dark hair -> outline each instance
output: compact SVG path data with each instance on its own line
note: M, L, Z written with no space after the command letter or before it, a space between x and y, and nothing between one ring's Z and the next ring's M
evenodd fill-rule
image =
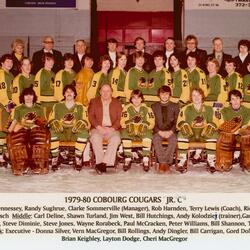
M217 40L221 40L219 41L223 42L222 38L218 37L214 37L212 40L212 44L213 43Z
M231 90L228 94L228 100L230 101L231 100L231 96L233 95L240 98L241 99L242 99L242 95L240 91L235 89L233 90Z
M29 87L24 89L19 97L19 102L24 104L25 103L24 98L24 96L29 95L33 95L33 104L37 102L37 96L34 90L33 91L33 86Z
M146 43L145 39L141 37L137 37L134 41L134 45L136 45L136 43L138 40L142 40L144 44L145 47Z
M109 43L114 43L118 44L118 41L114 38L109 38L107 41L107 46L108 44Z
M225 64L228 63L233 63L233 64L236 68L236 62L234 58L230 57L225 59Z
M153 58L158 57L162 57L165 61L165 56L163 51L159 50L157 50L153 53L152 57L153 55Z
M107 60L109 60L110 64L110 69L113 68L113 63L109 55L105 54L106 55L101 56L99 62L99 66L98 64L100 70L102 66L102 64L103 62Z
M126 54L123 52L117 52L116 61L117 65L118 63L118 61L124 54L126 57L127 58Z
M199 57L197 53L195 52L189 52L187 55L187 59L189 57L197 59L196 60L196 65L199 65Z
M74 62L74 58L73 54L69 53L65 53L63 57L63 63L68 60L73 60Z
M170 93L170 97L171 95L171 88L168 86L165 85L161 86L158 90L158 96L162 93Z
M192 103L192 93L195 91L199 93L202 97L202 102L206 101L205 100L205 96L204 91L200 88L196 87L198 88L192 88L190 92L190 99Z
M143 52L141 51L137 51L133 53L133 61L135 64L136 58L143 57L145 60L146 63L146 59Z
M47 52L43 54L42 59L43 65L45 63L46 59L51 59L55 61L54 57L52 53Z
M93 60L93 55L89 53L86 53L84 56L84 61L87 57L88 58Z
M0 60L1 63L3 63L8 59L13 61L12 55L10 54L6 54L2 55L2 56Z
M181 64L181 56L179 54L175 53L171 54L169 58L169 63L170 61L172 57L176 57L179 63L180 66ZM174 71L173 67L169 64L169 69L167 69L171 72L172 72Z
M243 39L239 41L238 44L238 51L241 45L243 46L246 46L248 48L248 52L250 48L250 44L249 40Z
M131 104L132 102L132 98L135 96L137 96L141 98L143 103L144 101L144 97L142 91L138 89L136 89L132 91L130 97L129 101L130 101Z
M71 84L66 85L63 89L63 96L64 96L66 91L69 89L73 91L74 93L74 100L76 98L77 94L76 89L73 83ZM65 96L64 99L65 101Z
M193 39L195 40L196 47L198 44L198 40L196 36L194 35L188 35L185 39L185 46L187 43L187 41L189 41Z

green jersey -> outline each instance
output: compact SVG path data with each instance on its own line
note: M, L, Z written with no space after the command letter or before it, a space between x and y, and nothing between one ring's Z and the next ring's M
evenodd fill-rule
M243 90L243 82L242 78L239 73L235 72L233 74L229 76L228 74L225 78L225 80L228 90L228 92L235 89L239 90L242 94Z
M12 113L12 120L15 120L23 126L27 128L31 127L35 125L35 121L37 117L40 117L45 118L43 109L40 105L35 103L32 107L29 107L24 104L21 104L15 107L13 112Z
M9 71L9 73L2 69L0 69L0 94L1 98L0 103L4 106L6 106L12 98L12 84L14 77Z
M125 93L127 101L130 99L131 92L136 89L138 89L142 91L143 93L143 89L147 89L148 85L148 73L144 70L139 70L135 67L132 67L128 72L126 76L125 83Z
M118 97L125 97L124 89L125 87L125 80L127 72L124 70L122 70L117 67L111 71L110 74L110 80L113 91L113 97L117 98Z
M226 107L221 110L221 115L220 124L221 124L225 121L227 121L239 116L243 119L242 126L250 124L250 109L242 105L241 104L240 109L236 110L233 109L231 105L228 107Z
M250 74L248 74L244 76L243 79L243 98L245 102L250 102Z
M29 88L32 85L34 85L35 76L34 75L30 75L29 78L25 77L24 75L20 73L14 79L13 84L13 88L12 99L15 104L17 105L21 104L19 102L19 97L22 93L25 88Z
M75 79L76 75L77 74L73 71L71 72L64 70L60 70L55 76L55 86L54 84L55 97L57 101L61 101L64 97L63 96L63 90L66 85L72 84Z

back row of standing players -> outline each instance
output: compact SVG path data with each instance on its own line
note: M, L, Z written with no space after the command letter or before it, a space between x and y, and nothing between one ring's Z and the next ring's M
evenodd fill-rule
M2 55L1 60L0 80L1 84L0 93L2 106L11 107L19 104L19 97L23 89L29 87L32 83L38 97L38 102L45 106L47 116L55 103L63 100L62 91L64 86L76 82L77 101L87 106L91 98L97 97L99 88L104 82L112 85L114 97L119 97L122 103L128 102L132 90L137 89L141 90L148 105L158 100L157 91L163 85L168 85L172 91L172 101L177 102L182 106L189 102L190 89L199 87L204 91L207 102L213 105L215 102L226 103L228 92L233 89L238 89L243 94L243 98L247 105L250 101L250 57L249 52L250 44L249 40L240 40L238 44L239 55L234 58L223 52L223 42L221 38L213 38L213 54L207 55L206 51L198 48L198 40L194 35L188 35L185 40L186 49L180 53L175 52L175 40L168 37L165 42L164 51L156 51L151 55L145 52L145 40L139 36L134 42L136 51L127 57L123 52L117 52L118 42L112 38L107 41L107 54L101 56L98 65L99 70L96 74L93 70L94 60L90 54L86 53L87 47L84 40L77 40L75 44L76 54L67 53L63 56L59 51L53 49L54 41L50 35L43 38L43 48L33 54L32 63L29 58L23 56L24 44L22 40L16 39L12 45L13 53Z

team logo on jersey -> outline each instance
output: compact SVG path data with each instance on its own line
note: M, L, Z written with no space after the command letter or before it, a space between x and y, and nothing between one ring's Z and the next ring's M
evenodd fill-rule
M199 128L204 127L205 123L204 118L201 114L200 116L197 116L194 120L192 124L192 127L197 128Z
M150 78L152 79L149 79L147 88L148 87L149 88L153 88L154 86L154 78Z
M69 125L69 127L73 126L75 118L75 117L74 113L68 113L64 115L63 119L62 123L63 121L63 126L68 127Z
M23 126L28 126L28 127L34 124L35 120L37 117L37 116L36 112L29 112L27 113L26 113L22 119L21 124L25 125Z
M138 87L141 88L146 88L147 86L146 78L142 77L140 77L138 81Z

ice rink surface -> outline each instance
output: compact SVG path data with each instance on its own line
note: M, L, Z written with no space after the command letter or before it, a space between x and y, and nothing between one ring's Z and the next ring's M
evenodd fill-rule
M135 192L146 193L164 192L171 193L175 192L196 193L246 193L250 192L250 173L240 169L239 165L234 165L233 169L229 172L221 173L217 172L212 174L206 171L205 165L199 164L190 167L187 173L182 174L175 171L173 166L171 173L158 173L153 166L149 172L144 172L141 165L133 164L129 171L124 172L120 164L117 169L107 169L107 173L99 176L94 169L85 168L80 172L75 171L72 167L65 165L55 172L50 171L48 175L34 175L16 176L12 175L10 167L6 168L0 168L0 192L3 193L53 193L57 192L62 193L78 193L91 192L99 193L111 192L118 193Z

